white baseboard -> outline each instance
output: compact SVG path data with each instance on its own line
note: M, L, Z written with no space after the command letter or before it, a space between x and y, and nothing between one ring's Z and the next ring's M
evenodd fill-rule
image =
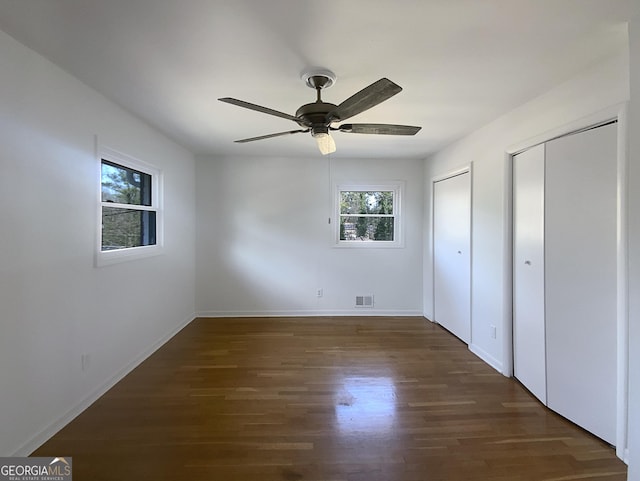
M67 412L44 429L35 435L15 451L11 456L28 456L80 414L152 354L192 321L196 315L189 317L181 322L158 340L152 345L127 364L110 378L69 410Z
M469 350L500 373L503 373L503 364L498 360L476 345L472 344L469 344Z
M348 317L346 316L359 317L377 316L384 317L423 317L422 311L416 310L391 310L363 308L358 309L340 310L276 310L254 311L202 311L196 313L196 317L205 318L230 318L253 317L321 317L325 316L334 317Z

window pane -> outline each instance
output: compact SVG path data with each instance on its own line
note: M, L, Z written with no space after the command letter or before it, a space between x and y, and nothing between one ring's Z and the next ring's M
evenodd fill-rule
M152 211L146 211L113 207L103 207L102 212L102 251L150 245L156 245L156 212Z
M340 214L393 214L393 191L340 191Z
M106 161L102 160L101 170L102 202L109 202L138 205L151 206L151 175Z
M340 240L345 241L394 241L394 217L367 217L345 216L340 218Z

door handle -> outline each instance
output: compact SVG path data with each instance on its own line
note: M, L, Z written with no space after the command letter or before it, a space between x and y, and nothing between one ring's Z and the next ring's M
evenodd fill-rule
M531 261L529 260L525 260L524 264L526 265L530 265L528 266L532 265Z

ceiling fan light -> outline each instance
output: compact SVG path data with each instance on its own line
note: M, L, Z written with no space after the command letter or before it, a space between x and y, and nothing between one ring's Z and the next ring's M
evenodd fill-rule
M335 143L333 139L329 133L320 132L312 134L315 139L316 139L317 145L322 155L326 155L332 153L336 151L336 147Z

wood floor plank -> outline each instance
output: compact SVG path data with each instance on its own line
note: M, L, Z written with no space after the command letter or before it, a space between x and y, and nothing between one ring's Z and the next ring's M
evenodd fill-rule
M515 481L626 480L626 468L608 445L545 408L514 380L503 377L471 353L464 344L438 326L420 318L268 318L196 319L33 454L39 456L73 456L74 481L155 480L402 481L474 480Z

